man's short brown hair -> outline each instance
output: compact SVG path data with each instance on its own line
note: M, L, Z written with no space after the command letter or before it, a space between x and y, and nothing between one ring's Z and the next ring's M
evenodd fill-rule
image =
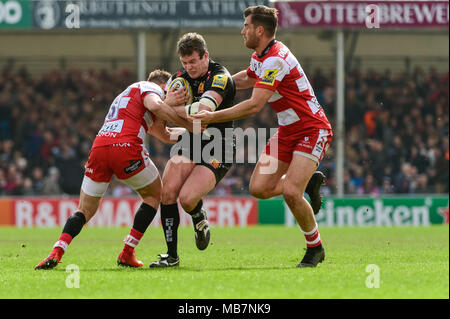
M202 59L204 54L208 51L207 47L206 42L203 36L197 33L187 33L180 38L177 43L177 51L179 56L188 56L196 52L199 54L200 59Z
M263 26L264 29L268 37L274 36L276 32L278 21L278 11L276 8L272 8L262 5L256 6L251 6L247 8L244 12L244 17L246 18L251 15L251 23L257 26Z
M156 69L149 74L147 81L156 83L158 85L167 83L167 82L171 76L172 75L168 72L164 70L160 69Z

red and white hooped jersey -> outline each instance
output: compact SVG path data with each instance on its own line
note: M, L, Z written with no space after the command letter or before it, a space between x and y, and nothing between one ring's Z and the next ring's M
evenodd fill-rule
M252 56L250 64L247 70L247 76L258 79L254 87L268 89L274 92L268 102L277 114L280 129L288 133L292 133L301 131L312 128L323 129L331 129L331 126L321 106L318 101L310 84L300 64L296 58L284 44L278 41L273 41L264 52L262 56L258 56L255 52Z
M164 101L165 94L161 87L153 82L141 81L132 84L125 90L117 96L111 105L103 125L99 131L91 148L125 142L142 144L148 128L153 124L154 119L154 115L146 109L143 102L146 95L152 93L156 94Z

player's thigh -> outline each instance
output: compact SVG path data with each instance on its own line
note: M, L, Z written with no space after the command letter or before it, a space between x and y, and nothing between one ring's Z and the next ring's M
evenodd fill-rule
M109 146L100 147L91 149L89 156L88 161L85 166L85 170L84 177L82 182L81 189L85 194L94 197L102 197L106 191L109 185L109 183L113 174L113 170L108 161L109 155Z
M78 210L84 214L87 222L95 215L101 200L109 185L110 180L113 174L113 172L107 161L108 155L108 147L99 147L91 150L90 152L88 161L85 166L85 174L81 186Z
M160 203L161 199L162 184L160 176L158 174L158 177L151 183L147 185L142 188L136 190L136 191L140 196L145 203L157 209Z
M310 179L313 174L316 170L319 164L318 160L300 153L294 153L292 160L287 171L283 185L283 195L288 196L298 196L299 194L303 194Z
M162 185L160 176L158 171L156 167L150 159L147 166L138 173L127 179L121 180L126 184L138 193L144 202L153 207L157 209L159 205L161 198L161 193Z
M309 180L323 158L329 146L333 136L332 131L327 129L313 129L303 132L292 138L296 140L293 150L293 157L283 185L283 193L285 197L290 195L294 196L298 196L298 192L303 193Z
M251 176L249 188L251 193L257 195L263 196L264 193L270 192L270 190L275 189L280 180L289 168L289 164L265 153L262 153Z
M80 192L79 204L78 207L78 211L82 212L84 215L86 219L86 223L88 223L90 219L94 216L97 211L102 197L87 195L82 189Z
M157 189L152 187L146 188L156 180L160 179L159 172L154 164L150 159L148 162L144 168L137 173L129 177L124 179L117 176L120 181L121 181L137 192L143 188L156 190Z
M178 197L180 191L182 187L189 175L195 167L195 163L194 163L185 157L176 155L171 158L167 163L163 173L162 182L162 203L166 204L170 204L175 203Z
M216 184L216 177L213 171L209 168L203 165L196 165L184 183L180 191L179 197L180 203L185 209L192 210L202 198L212 190L213 190Z

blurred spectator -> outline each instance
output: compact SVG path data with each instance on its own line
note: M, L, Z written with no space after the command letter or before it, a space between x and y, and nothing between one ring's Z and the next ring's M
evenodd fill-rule
M71 148L66 142L62 146L62 152L60 157L56 161L56 165L59 170L60 174L60 182L61 188L64 193L72 195L78 195L83 178L84 172L84 168L74 148Z
M48 175L43 182L41 194L44 195L50 196L55 195L60 195L64 193L61 191L60 182L60 175L59 170L55 167L51 167L49 170Z
M396 175L394 184L394 188L396 193L409 193L411 192L412 172L412 168L410 163L406 162L401 165L401 171Z
M360 194L380 195L380 190L378 186L376 186L375 181L375 180L372 174L368 174L365 178L363 184L361 184L358 188L357 193Z
M23 184L22 191L20 195L27 196L35 196L36 194L33 188L33 183L31 178L30 177L26 177L23 182Z
M390 194L394 193L394 188L392 184L391 179L390 177L384 177L380 192L383 194Z
M34 168L32 172L32 177L31 177L33 189L34 193L38 195L42 194L44 186L44 177L42 169L39 167L34 167Z
M365 72L355 69L348 72L346 77L345 142L345 194L445 193L449 191L449 106L448 72L441 74L434 68L426 71L417 66L411 74L404 73L394 74L389 70L379 72L372 70ZM0 195L37 195L78 194L91 145L112 101L126 86L135 81L135 75L127 70L112 72L104 70L53 70L37 78L32 78L25 69L15 70L9 67L0 71ZM226 196L243 194L248 195L248 186L260 149L249 145L237 152L249 162L236 164L211 194ZM334 70L317 69L310 73L313 88L335 130L335 107L336 95ZM276 114L267 106L254 116L236 121L234 127L270 130L278 127ZM326 185L321 190L326 194L336 194L335 139L319 168L327 175ZM161 174L168 159L170 147L150 137L149 153ZM131 189L113 179L106 194L110 196L125 196L134 194ZM252 89L237 91L235 102L239 102L249 97ZM260 142L264 145L270 135L266 134L265 140Z

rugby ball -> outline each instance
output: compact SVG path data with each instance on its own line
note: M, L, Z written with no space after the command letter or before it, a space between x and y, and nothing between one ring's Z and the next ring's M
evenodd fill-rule
M174 87L175 87L175 91L182 87L185 87L186 89L186 95L189 99L187 103L186 101L186 104L192 104L194 97L193 99L193 94L192 89L188 81L185 79L181 77L177 77L171 82L169 86L169 90L170 90Z

